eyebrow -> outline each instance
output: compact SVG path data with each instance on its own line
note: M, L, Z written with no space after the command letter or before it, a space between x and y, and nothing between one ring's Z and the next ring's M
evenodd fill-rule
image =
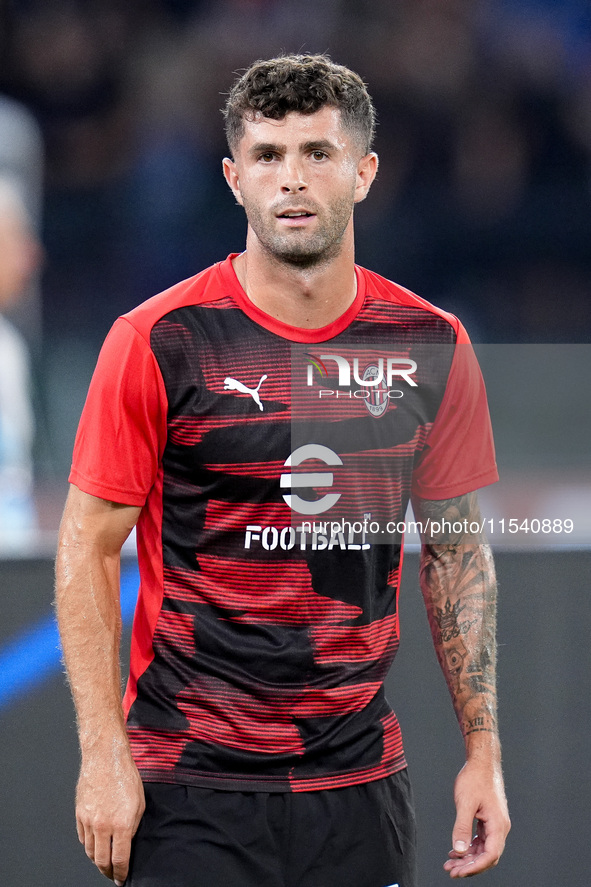
M287 145L268 142L261 142L253 145L249 150L249 154L256 155L271 152L285 153L287 150ZM300 150L304 151L323 150L335 150L336 146L329 140L323 138L318 140L311 140L300 145Z
M307 142L302 146L304 150L335 150L336 146L330 140L326 139L320 140L314 140Z
M260 142L253 145L249 150L249 154L263 154L269 152L284 152L287 150L287 146L274 143L267 142L267 143Z

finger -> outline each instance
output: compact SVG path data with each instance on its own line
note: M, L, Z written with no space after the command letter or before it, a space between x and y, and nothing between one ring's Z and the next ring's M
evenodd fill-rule
M448 853L448 860L461 859L465 859L472 858L475 854L468 852L459 853L453 850Z
M111 844L111 835L110 830L103 829L99 830L95 831L94 845L94 860L95 864L101 873L107 877L112 879Z
M460 853L452 849L448 855L448 859L443 867L453 877L455 872L462 868L469 866L472 868L477 858L484 850L484 843L479 834L475 834L467 851Z
M474 871L474 866L472 862L461 862L463 863L454 866L454 867L445 869L452 879L469 877L477 872Z
M458 854L463 855L469 850L472 840L474 817L474 811L472 806L458 804L457 809L457 814L452 833L452 846L454 851Z
M500 857L500 853L486 848L483 841L479 838L475 838L472 846L467 854L461 856L452 851L448 860L443 867L449 873L451 877L465 877L477 874L486 870L496 865Z
M76 828L79 841L83 844L85 843L85 832L83 824L79 817L76 817Z
M477 838L480 846L478 855L485 853L498 861L503 852L505 846L506 832L503 822L492 818L487 821L478 821Z
M84 828L83 834L84 840L84 846L86 855L94 862L95 854L95 849L94 834L92 828Z
M132 832L130 830L116 833L113 837L111 854L112 864L112 875L116 885L119 887L124 884L128 874L131 845Z
M451 877L469 877L485 871L495 866L498 862L498 858L492 854L484 852L474 858L458 858L453 860L449 860L444 865L444 869L449 873Z

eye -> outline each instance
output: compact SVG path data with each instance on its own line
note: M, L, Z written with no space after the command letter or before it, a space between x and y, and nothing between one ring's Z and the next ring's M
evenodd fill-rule
M323 151L321 150L316 150L312 152L312 156L315 161L321 161L327 158L328 155Z
M276 155L272 152L271 151L267 151L260 155L258 159L262 162L265 163L269 163L274 160Z

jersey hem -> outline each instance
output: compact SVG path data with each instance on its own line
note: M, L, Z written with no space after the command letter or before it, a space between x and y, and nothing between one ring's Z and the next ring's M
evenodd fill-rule
M142 782L187 785L225 791L262 792L266 793L303 792L341 788L376 781L394 774L408 767L403 753L387 766L382 764L369 768L337 774L326 774L310 777L288 778L266 777L260 776L255 779L239 775L233 776L209 775L176 767L174 771L140 768L139 771Z
M73 467L67 480L79 487L82 491L103 499L127 505L141 507L146 503L146 496L143 494L136 494L100 483L94 481Z

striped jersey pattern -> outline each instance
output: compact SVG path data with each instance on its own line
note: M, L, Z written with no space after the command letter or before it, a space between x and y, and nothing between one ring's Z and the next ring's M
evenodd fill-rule
M155 298L117 322L112 344L107 340L83 416L71 479L93 494L144 506L137 531L142 585L134 627L130 679L124 703L132 751L143 780L262 791L305 791L345 786L382 778L406 766L400 729L384 693L383 683L399 645L398 606L402 537L399 531L414 483L431 473L430 435L447 391L460 326L454 319L386 280L358 268L359 292L347 323L298 334L271 319L252 313L227 261ZM83 442L98 415L116 453L123 426L131 444L122 446L117 478L92 463ZM117 419L106 419L106 377L115 360L124 364ZM470 489L471 461L451 452L449 470L458 493ZM137 479L118 495L124 475ZM477 468L491 476L495 464Z

